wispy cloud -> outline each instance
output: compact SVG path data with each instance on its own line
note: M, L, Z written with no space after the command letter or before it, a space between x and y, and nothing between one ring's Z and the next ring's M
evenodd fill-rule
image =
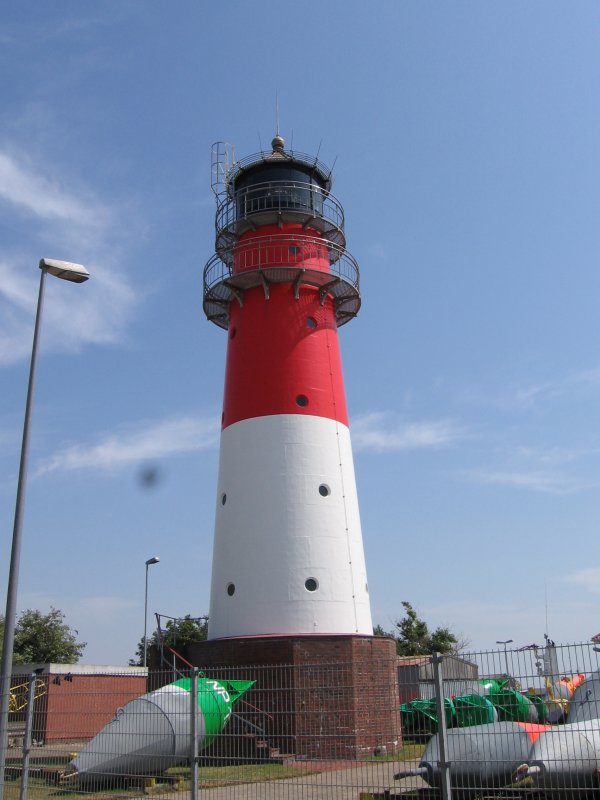
M564 581L575 585L595 594L600 594L600 567L587 567L572 574L564 577Z
M600 386L600 367L593 367L578 371L538 384L533 384L516 390L514 395L517 403L526 408L546 399L572 394L578 390L597 390Z
M463 478L475 483L499 485L557 495L567 495L595 487L600 485L600 481L591 480L587 477L581 478L556 472L541 470L496 470L482 468L462 472Z
M38 171L34 163L26 163L24 156L19 159L5 149L0 151L0 198L18 210L45 220L62 220L77 224L94 227L102 225L103 219L95 216L99 210L97 206L92 207L82 198L77 198L63 189L59 180L51 178Z
M75 598L67 594L65 595L36 591L23 593L21 609L30 608L40 609L44 614L52 607L59 607L70 620L75 615L88 621L90 618L95 622L103 624L110 624L126 610L138 607L140 603L130 597L111 595L85 596Z
M102 595L102 596L83 597L77 601L81 612L84 612L86 618L90 618L95 622L103 624L108 624L119 618L124 610L135 608L139 605L130 598L117 596Z
M371 244L367 247L367 252L373 257L378 259L383 260L387 258L388 254L386 247L380 242L376 242Z
M204 418L187 416L164 420L152 423L140 428L110 435L93 444L75 444L60 450L41 463L37 470L36 475L58 472L87 469L92 470L115 470L124 466L214 447L218 443L219 424L216 416Z
M44 256L83 262L92 274L92 280L80 287L51 280L52 302L46 304L44 312L44 347L71 351L86 343L112 343L122 340L128 322L141 298L135 293L122 267L128 247L140 226L132 212L104 202L72 179L66 189L67 177L51 173L45 161L37 163L27 154L0 142L0 204L4 224L17 228L25 222L24 235L28 242L28 252L6 252L0 262L0 365L16 362L27 357L30 351L38 283L37 258ZM110 257L97 261L95 253L111 253ZM36 259L32 261L31 251L35 247Z
M543 465L562 465L579 461L585 458L595 457L600 454L600 447L566 447L550 446L546 448L536 447L520 447L517 454L521 457L526 458Z
M529 411L549 397L557 394L559 390L559 382L519 383L511 383L507 381L496 391L473 386L462 389L458 395L459 402L475 407L490 408L505 413L525 412Z
M379 452L424 448L441 447L453 443L464 435L463 431L451 420L446 419L438 420L410 421L394 419L392 414L381 412L372 412L358 416L352 420L352 437L353 445L356 450L369 450Z
M597 392L600 387L600 367L593 366L589 368L553 377L547 380L523 382L516 382L504 381L505 385L496 393L483 391L479 389L463 390L460 395L460 400L470 405L494 408L504 412L526 412L546 406L564 397L572 398L578 394L592 392Z

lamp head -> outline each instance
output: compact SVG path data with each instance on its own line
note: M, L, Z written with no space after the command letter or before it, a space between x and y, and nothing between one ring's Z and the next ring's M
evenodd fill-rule
M156 556L149 559L145 562L146 566L155 564L160 562L160 558Z
M39 268L44 269L51 274L61 279L77 283L82 283L89 279L90 275L88 271L83 265L71 262L53 259L48 259L42 258L39 263Z

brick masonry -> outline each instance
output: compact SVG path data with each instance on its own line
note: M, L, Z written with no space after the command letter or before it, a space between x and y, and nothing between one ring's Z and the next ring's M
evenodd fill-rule
M288 637L250 637L206 641L189 646L187 652L190 661L214 677L254 679L257 685L240 701L236 711L253 724L264 730L270 745L299 758L322 759L354 759L374 754L375 749L385 747L389 753L400 748L401 736L395 641L389 637L312 635Z

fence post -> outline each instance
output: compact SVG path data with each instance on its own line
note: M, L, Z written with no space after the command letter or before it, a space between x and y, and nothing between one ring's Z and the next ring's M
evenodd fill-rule
M43 670L39 669L30 674L28 686L28 694L25 725L25 730L22 753L22 767L19 800L25 800L27 797L29 770L29 761L32 739L33 717L35 694L35 689L37 676Z
M451 800L452 796L450 781L450 764L447 759L447 731L443 687L443 672L442 667L443 657L440 653L436 653L432 656L438 724L439 770L440 768L442 796L443 800Z
M191 683L190 700L191 704L190 715L190 770L191 792L191 800L198 800L198 708L199 704L198 691L198 668L194 667L191 672Z

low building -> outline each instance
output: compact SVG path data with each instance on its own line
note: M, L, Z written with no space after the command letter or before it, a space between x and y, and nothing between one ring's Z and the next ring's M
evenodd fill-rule
M118 709L133 699L145 693L147 684L147 669L142 667L102 666L74 664L26 664L14 666L11 684L11 709L9 719L12 728L25 720L30 675L36 674L35 684L33 726L32 737L36 742L79 741L90 739L113 717Z
M401 704L418 698L429 699L436 695L434 682L432 656L428 655L418 656L397 656L398 684ZM445 690L445 696L449 697L457 695L467 694L473 691L479 680L479 669L477 664L454 655L445 655L442 664L442 674Z

